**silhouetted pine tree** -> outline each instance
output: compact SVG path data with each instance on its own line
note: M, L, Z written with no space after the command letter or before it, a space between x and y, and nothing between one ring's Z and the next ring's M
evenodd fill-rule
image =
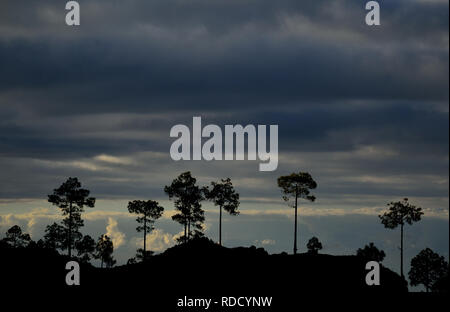
M67 242L63 248L67 248L69 257L73 254L71 253L74 242L81 239L82 235L78 229L84 225L81 215L85 206L93 208L95 204L95 198L89 197L90 191L86 189L81 189L81 184L78 179L69 177L59 188L53 190L53 194L48 195L48 201L54 205L58 206L62 210L64 218L62 222L67 234Z
M392 202L388 204L389 211L379 216L383 225L387 228L394 229L400 226L401 243L400 250L400 266L401 276L404 277L403 268L403 240L404 224L412 224L413 222L417 222L421 220L421 216L423 215L422 208L412 205L408 202L408 198L404 198L404 201Z
M144 245L142 253L141 252L143 262L147 259L146 240L147 233L151 232L154 228L153 225L155 221L163 215L164 208L159 205L158 202L151 200L144 201L142 200L136 200L128 203L128 211L131 213L137 214L138 216L136 220L140 225L135 229L139 232L144 232Z
M231 215L238 215L239 213L237 210L240 204L239 199L239 194L235 192L234 188L230 179L231 178L223 179L222 178L221 182L211 182L211 188L205 187L204 192L207 199L211 201L217 206L219 206L219 244L222 245L222 210L224 210Z
M309 173L303 172L298 173L292 173L291 175L279 177L277 181L280 188L281 188L284 195L283 198L286 202L293 198L294 200L293 206L295 210L294 240L294 246L293 250L295 255L297 252L297 221L298 199L304 199L308 201L314 202L316 197L310 194L310 190L317 188L317 183L313 179Z
M173 220L183 225L184 227L184 235L181 241L186 242L191 238L192 232L191 228L194 229L195 236L202 235L200 234L203 229L202 225L205 219L203 210L201 207L201 201L205 199L204 196L203 191L200 187L196 185L196 179L192 177L190 172L185 172L172 181L171 186L165 186L164 191L169 197L169 199L174 199L175 208L180 212L171 217Z

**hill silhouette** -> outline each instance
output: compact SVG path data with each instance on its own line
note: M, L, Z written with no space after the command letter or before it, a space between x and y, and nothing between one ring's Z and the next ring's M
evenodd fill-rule
M372 292L407 292L406 284L397 273L381 266L381 286L367 286L365 282L366 269L364 260L356 256L335 256L323 254L299 254L295 255L279 254L270 255L262 248L251 247L225 248L206 238L199 238L168 249L161 254L153 256L145 262L119 266L109 269L100 269L88 264L81 264L81 288L112 290L128 285L138 288L142 287L150 289L157 284L156 291L173 287L176 283L188 282L190 287L186 290L182 289L183 295L187 295L189 291L211 295L228 291L232 285L233 291L275 292L290 292L294 284L296 292ZM49 287L65 287L66 264L70 258L48 249L26 248L3 248L1 257L2 279L10 284L34 284ZM149 279L152 283L148 284Z

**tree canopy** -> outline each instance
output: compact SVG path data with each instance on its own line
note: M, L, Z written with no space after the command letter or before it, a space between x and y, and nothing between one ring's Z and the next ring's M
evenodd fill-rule
M446 262L444 257L434 252L429 247L423 250L411 260L411 268L408 274L412 286L416 286L422 284L425 288L427 292L434 289L434 285L448 273L448 263Z
M75 246L77 250L78 254L79 257L81 261L86 263L90 261L94 256L94 255L96 248L96 243L94 239L90 236L89 235L85 235L82 239L76 242Z
M21 228L17 225L15 225L8 229L6 233L6 237L2 240L8 246L14 248L23 248L28 247L28 246L32 240L30 235L26 233L23 233Z
M239 199L239 194L235 190L232 183L230 178L222 179L220 182L211 182L211 187L205 187L205 197L214 203L214 205L219 206L232 215L238 215L239 213L238 208L240 204Z
M282 190L283 194L283 200L288 201L292 198L301 198L312 202L316 199L314 195L311 195L311 190L315 189L317 188L317 184L309 173L305 172L301 172L297 173L293 173L289 175L285 176L280 176L277 181L279 186Z
M414 206L409 203L408 198L404 198L403 201L391 202L388 204L389 210L382 215L378 215L382 223L386 228L393 229L400 225L404 225L406 223L410 225L414 222L420 221L423 214L422 208Z
M322 249L323 247L321 243L317 237L313 237L308 241L307 245L308 253L313 254L318 254L318 251Z
M95 256L96 258L101 260L101 267L103 268L104 263L107 267L112 267L116 262L112 256L114 249L113 243L110 237L105 234L100 236L97 242L96 248L96 252Z
M67 237L66 228L63 226L55 222L52 224L47 226L45 230L44 241L45 246L48 248L55 249L53 250L62 249L66 249L68 244Z
M379 249L375 246L373 242L370 242L368 246L366 244L364 248L360 248L358 249L356 254L360 257L367 261L371 261L382 262L384 259L386 255L384 251Z

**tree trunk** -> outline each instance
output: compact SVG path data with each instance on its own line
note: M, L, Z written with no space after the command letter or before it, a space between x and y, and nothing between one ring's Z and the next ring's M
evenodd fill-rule
M222 243L222 206L220 206L219 223L219 244L221 247Z
M190 231L191 233L190 228L191 221L189 218L188 220L188 242L190 239Z
M401 277L404 278L403 267L403 223L401 223L401 248L400 246L401 252Z
M296 190L295 199L295 220L294 237L294 250L293 248L294 255L297 254L297 207L298 197L298 193Z
M69 211L69 223L68 240L68 255L70 259L71 257L71 252L72 242L71 238L72 226L72 202L70 202Z
M147 222L146 217L146 216L144 213L144 246L143 251L144 249L143 258L144 263L146 259L146 220Z
M187 243L187 217L185 217L184 232L184 243Z

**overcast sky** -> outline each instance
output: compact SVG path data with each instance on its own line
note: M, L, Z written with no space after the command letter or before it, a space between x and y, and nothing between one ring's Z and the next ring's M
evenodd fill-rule
M300 203L300 251L304 251L306 242L314 234L322 240L325 253L348 254L372 240L386 251L388 266L398 271L399 231L384 229L377 217L390 201L407 197L426 211L422 222L406 229L407 265L410 258L427 246L448 257L449 153L449 32L448 1L430 0L381 1L381 26L371 28L365 24L365 1L164 0L148 1L81 0L81 27L70 27L65 24L65 1L33 1L5 0L0 6L0 232L19 222L36 239L41 236L46 225L58 216L58 210L45 201L47 195L69 176L76 176L98 201L95 208L86 213L86 231L96 237L106 232L113 236L119 263L125 262L142 242L126 209L127 200L152 199L162 202L167 212L149 241L150 249L161 251L173 244L173 239L183 228L170 220L172 206L162 188L180 173L190 170L202 185L229 176L241 195L241 216L225 218L224 241L226 246L261 245L271 252L292 251L293 211L282 200L276 181L278 176L300 171L308 171L318 183L315 204ZM204 124L279 124L279 166L275 172L260 172L256 161L173 162L169 155L171 126L181 123L191 126L193 116L201 116ZM213 206L207 204L206 235L217 240L217 214Z

